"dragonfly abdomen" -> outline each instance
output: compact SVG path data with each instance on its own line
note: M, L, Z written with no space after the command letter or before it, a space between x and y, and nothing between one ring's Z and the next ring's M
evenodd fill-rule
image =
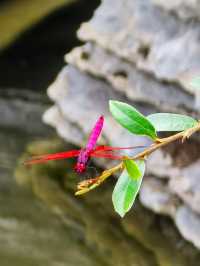
M102 130L104 121L104 117L102 116L100 116L91 132L88 142L85 149L82 149L78 157L77 163L75 167L76 172L81 173L85 171L86 169L87 164L89 159L90 154L94 149L99 136Z
M103 126L104 121L104 117L102 116L100 116L95 125L91 133L87 144L86 149L90 151L94 149L95 146L99 136L101 133Z

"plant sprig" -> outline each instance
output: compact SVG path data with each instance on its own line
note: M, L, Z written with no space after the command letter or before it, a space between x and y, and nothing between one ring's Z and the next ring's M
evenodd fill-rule
M138 135L142 135L150 138L153 142L152 144L141 152L132 157L128 156L124 156L122 160L119 164L112 168L104 171L100 176L83 181L78 184L76 195L80 195L86 193L102 184L106 179L118 171L122 171L122 173L118 179L114 189L112 198L115 211L122 217L129 211L132 206L139 191L145 171L145 162L150 154L160 148L178 140L183 142L196 132L200 131L200 122L188 116L178 114L166 113L156 113L146 117L133 107L125 103L116 101L110 101L110 110L115 120L123 127L133 134ZM181 131L168 137L159 138L157 133L161 131Z

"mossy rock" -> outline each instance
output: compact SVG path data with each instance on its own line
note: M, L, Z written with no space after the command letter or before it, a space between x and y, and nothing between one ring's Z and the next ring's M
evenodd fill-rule
M16 170L16 178L19 183L29 184L35 194L39 198L52 210L61 218L65 225L70 227L77 232L78 238L82 240L92 251L95 255L98 261L105 265L111 266L118 265L136 266L140 265L147 266L196 266L196 261L200 260L200 253L182 239L174 227L172 223L166 223L165 230L159 227L158 216L146 210L137 201L133 210L123 220L114 213L111 200L111 196L114 180L107 181L103 186L81 197L75 197L74 195L76 184L79 181L72 170L72 162L60 161L56 161L45 164L26 167L20 162ZM32 143L27 147L27 151L19 161L22 161L29 156L45 153L56 152L65 150L63 142L58 140L51 140L49 141L41 141ZM167 235L164 231L168 231Z

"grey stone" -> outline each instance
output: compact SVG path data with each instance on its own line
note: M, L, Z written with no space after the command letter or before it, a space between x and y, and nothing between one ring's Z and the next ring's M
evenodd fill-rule
M175 178L170 179L170 189L180 197L183 201L187 203L187 204L191 209L200 214L200 172L199 170L200 166L200 162L198 159L197 161L187 167L183 168L181 172L176 176L173 177Z
M148 103L155 106L160 110L167 112L179 112L185 113L185 110L192 110L195 106L195 100L192 95L182 90L179 86L172 84L165 84L157 80L148 74L137 69L136 65L116 56L113 52L109 52L98 46L88 42L86 45L75 49L65 57L67 62L77 67L84 72L88 72L98 77L106 79L111 84L113 88L123 93L131 100L139 102Z
M200 233L200 216L195 213L189 208L185 206L180 206L182 207L179 207L176 213L175 222L180 232L184 237L186 239L189 241L190 241L198 248L200 248L200 237L199 239Z
M96 42L101 46L113 52L120 57L124 58L128 61L135 63L139 69L142 69L154 75L158 80L162 80L170 82L178 82L183 88L195 94L195 90L189 85L191 77L200 72L200 66L199 59L200 55L199 40L200 32L199 27L199 23L185 23L170 13L166 12L157 6L153 4L151 0L116 0L114 9L112 0L108 0L102 2L91 21L83 24L78 32L78 36L85 41L92 41ZM187 50L187 57L185 55Z
M76 68L71 66L66 66L61 72L54 83L48 88L48 94L51 99L55 101L55 106L50 108L43 116L45 122L57 128L57 133L66 140L71 142L77 145L81 145L86 142L85 136L89 134L91 128L94 122L100 114L104 114L106 119L105 127L103 131L103 136L99 143L104 144L106 143L115 146L126 146L142 144L149 144L145 138L133 136L117 124L111 117L108 110L108 100L111 98L124 101L128 101L122 94L118 93L104 80L93 77L80 71ZM168 215L175 218L180 199L187 203L184 198L174 191L180 185L178 184L172 187L167 185L169 179L173 181L185 172L185 168L181 169L173 164L172 158L161 150L158 150L150 156L147 162L147 176L142 187L140 199L143 204L147 207L158 213ZM146 114L155 111L150 108L145 107L141 104L136 104L140 111ZM111 165L108 161L102 161L98 160L97 163L102 166L107 167ZM166 180L158 180L154 179L148 180L149 173L155 176Z
M157 177L166 179L173 178L179 175L181 171L181 169L175 165L174 166L173 159L170 155L171 154L164 153L162 149L159 149L150 155L146 163L148 173L149 173L156 176Z
M139 140L142 144L147 138L134 136L129 133L115 122L110 113L108 107L108 103L110 99L114 99L124 101L128 101L127 98L113 90L111 86L102 80L98 80L87 74L82 73L77 68L70 66L66 66L61 72L54 83L49 87L48 92L49 97L54 100L61 115L66 120L75 125L83 130L84 135L88 135L96 119L102 114L105 116L106 120L104 130L102 135L103 143L107 142L113 145L119 145L119 137L120 139L120 145L135 145ZM147 114L151 113L155 110L151 107L146 107L142 104L136 104L136 106L142 113ZM55 124L56 119L49 119Z
M184 20L199 19L200 17L200 2L197 0L167 0L169 1L161 0L152 0L154 1L152 2L161 7L167 11L172 12L177 15L182 19Z
M104 0L89 23L83 23L78 33L80 40L88 41L86 45L75 49L65 57L69 65L62 70L58 77L48 90L48 95L54 102L54 106L44 114L44 121L57 129L58 134L66 140L78 145L82 145L87 141L86 137L90 132L91 128L99 115L104 114L106 122L99 144L106 144L117 146L150 145L149 141L145 138L133 136L117 124L112 118L108 109L108 99L115 99L132 104L145 115L160 111L187 114L198 117L200 104L198 93L189 84L192 77L200 72L200 65L199 60L200 56L199 39L200 33L198 20L192 23L174 12L173 8L164 7L164 2L159 4L157 0L115 0L115 9L112 0ZM157 213L170 216L174 220L182 235L199 248L199 235L197 226L192 227L194 223L199 223L200 204L199 191L199 175L198 156L189 154L194 150L187 146L182 155L175 150L182 148L174 145L171 150L159 150L153 153L147 160L147 168L140 194L140 200L143 205ZM99 164L107 168L112 162L97 160ZM199 145L197 141L192 140L190 145ZM186 212L189 220L185 222ZM177 161L177 156L181 157Z
M25 90L21 90L12 88L7 88L9 89L4 89L0 90L0 127L9 127L14 128L20 130L24 130L32 134L43 134L47 132L51 132L50 128L47 128L42 122L41 116L44 112L50 105L47 101L46 97L41 93L37 93Z
M60 111L59 110L58 106L55 105L50 108L44 113L43 118L44 122L56 128L58 135L68 142L75 144L75 145L79 145L84 142L84 135L85 135L82 129L77 126L76 123L70 123L69 120L64 119Z
M140 192L140 200L144 206L152 210L156 213L167 215L173 218L174 218L179 202L178 198L170 192L165 182L149 176L146 176L143 182Z

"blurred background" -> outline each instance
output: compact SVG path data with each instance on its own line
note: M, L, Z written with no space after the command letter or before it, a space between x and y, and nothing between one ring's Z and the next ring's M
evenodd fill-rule
M111 195L115 180L110 180L107 184L83 197L77 198L74 193L78 179L73 170L74 160L54 162L29 168L23 166L22 162L32 155L59 151L84 145L91 127L99 114L105 114L106 121L102 142L118 146L128 146L143 143L144 139L134 138L114 122L108 111L108 100L112 98L131 103L145 114L156 112L175 112L199 117L199 94L188 84L192 77L200 74L200 29L200 3L192 1L132 0L1 0L0 5L0 203L0 265L5 266L79 266L198 266L200 258L200 230L199 143L200 139L197 135L183 145L176 144L156 153L149 160L147 172L140 195L132 211L123 220L115 214L112 206ZM108 162L99 160L95 164L99 167L108 167Z

